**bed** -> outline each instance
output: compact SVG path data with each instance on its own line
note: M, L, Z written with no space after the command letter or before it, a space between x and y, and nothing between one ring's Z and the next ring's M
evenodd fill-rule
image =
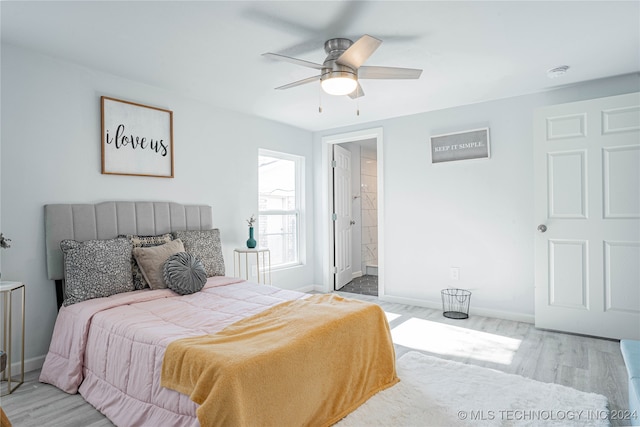
M181 295L170 289L129 289L106 296L89 298L69 303L73 290L69 282L78 283L68 250L64 255L60 244L69 240L86 243L119 240L119 236L162 236L168 233L207 233L214 230L211 206L185 205L168 202L104 202L96 204L58 204L45 206L45 222L48 275L56 284L60 309L40 379L69 393L78 392L117 426L302 425L332 425L376 393L396 383L395 356L386 319L381 309L376 305L332 295L312 295L249 282L224 275L224 271L207 272L206 282L200 291Z

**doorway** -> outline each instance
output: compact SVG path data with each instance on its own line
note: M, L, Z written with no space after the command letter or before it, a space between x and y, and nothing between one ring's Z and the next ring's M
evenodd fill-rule
M378 296L378 261L377 178L377 141L373 138L363 140L344 143L334 145L334 160L336 148L340 147L349 152L350 162L350 190L346 196L350 205L350 228L351 234L350 245L351 273L349 278L342 277L338 272L335 281L334 290L374 296ZM338 207L336 201L340 199L340 189L336 190L336 169L334 169L334 205ZM339 256L340 250L334 247L335 257ZM334 241L340 241L339 237L334 235ZM336 229L336 223L334 223L334 233Z
M384 252L383 247L383 232L382 149L382 128L367 130L323 138L323 162L326 173L325 199L327 218L324 222L327 231L324 292L340 290L371 295L384 295L383 267ZM341 165L349 164L349 179L345 180L345 173ZM334 154L337 150L337 159L334 163ZM345 218L349 228L345 231ZM334 175L338 175L338 181L334 180Z

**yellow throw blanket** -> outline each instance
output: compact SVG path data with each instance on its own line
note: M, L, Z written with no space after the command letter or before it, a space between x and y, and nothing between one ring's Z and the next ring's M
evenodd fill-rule
M399 382L395 368L395 354L388 324L383 310L376 304L343 298L331 293L283 303L231 325L217 334L176 340L167 347L162 366L161 385L187 395L199 405L197 415L202 427L217 426L330 426L358 407L374 394Z

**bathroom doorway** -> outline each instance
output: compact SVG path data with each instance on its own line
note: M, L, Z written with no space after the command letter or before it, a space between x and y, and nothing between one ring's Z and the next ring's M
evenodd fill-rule
M326 166L326 187L327 215L324 223L328 232L325 284L325 290L329 292L340 289L344 291L380 296L384 295L383 268L384 253L383 248L383 204L382 127L350 133L323 137L323 162ZM344 171L333 172L345 159L349 157L349 185L345 185ZM345 221L337 219L345 215L343 205L349 205L348 222L351 226L347 234L342 229ZM333 155L336 151L340 154L336 162ZM339 177L334 183L334 173ZM351 269L348 277L344 272ZM348 193L349 204L344 195ZM334 186L336 182L342 185ZM342 190L348 188L348 192Z
M334 144L334 206L336 212L345 211L340 205L343 198L347 198L349 216L348 220L349 237L345 238L340 221L340 212L334 224L334 248L335 264L338 268L334 289L342 291L367 295L378 296L378 203L377 138L370 138L356 141ZM336 180L344 181L344 170L340 167L347 157L349 161L347 172L350 175L347 180L349 188L343 188ZM349 277L344 277L343 271L349 272ZM342 254L342 251L351 251L347 254ZM350 242L345 247L345 241ZM348 263L348 269L343 268Z
M348 282L340 289L341 291L378 296L377 280L378 270L378 248L377 181L377 142L375 138L339 144L343 148L349 151L351 155L351 222L352 240L351 244L352 276Z

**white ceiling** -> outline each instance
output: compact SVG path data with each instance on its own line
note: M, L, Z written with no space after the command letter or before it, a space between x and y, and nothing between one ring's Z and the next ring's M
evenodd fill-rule
M162 1L120 2L68 1L25 2L4 1L0 3L2 42L34 50L129 79L168 89L219 106L314 131L535 92L584 81L640 71L640 2L636 1L442 1L369 1L365 2L269 1ZM319 82L278 92L272 88L317 74L316 70L262 57L263 52L278 53L320 63L324 60L323 42L332 37L346 37L354 40L366 33L385 41L365 64L424 69L420 80L362 80L365 96L357 101L345 97L320 96ZM546 70L564 64L572 66L563 78L548 79ZM317 112L321 97L322 113Z

